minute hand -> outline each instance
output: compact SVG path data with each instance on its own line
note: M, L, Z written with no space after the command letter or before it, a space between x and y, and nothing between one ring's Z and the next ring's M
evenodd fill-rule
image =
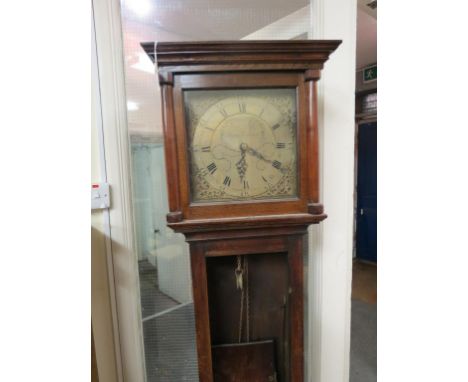
M247 153L248 153L258 158L259 159L271 164L275 163L273 162L275 161L270 160L265 157L260 153L254 149L249 147L247 149ZM278 170L282 172L283 172L287 171L283 168L279 167Z
M272 161L266 158L260 153L254 149L253 149L249 147L248 146L247 151L248 153L268 163L272 163Z

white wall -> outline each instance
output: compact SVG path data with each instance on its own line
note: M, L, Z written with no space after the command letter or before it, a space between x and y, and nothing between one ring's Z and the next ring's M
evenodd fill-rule
M321 172L322 198L328 218L319 226L311 229L310 248L310 271L311 317L309 330L312 337L310 382L344 382L349 380L349 362L352 261L353 215L354 132L354 109L356 33L356 1L342 0L315 0L312 4L311 14L313 39L340 39L344 41L325 65L319 85L319 118L321 146Z

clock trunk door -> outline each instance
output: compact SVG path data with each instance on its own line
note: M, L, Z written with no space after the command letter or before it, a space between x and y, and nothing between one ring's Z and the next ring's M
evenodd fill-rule
M210 328L212 346L214 382L239 381L243 380L289 382L289 330L290 326L289 311L289 292L290 288L288 258L287 253L275 253L273 254L251 254L239 256L212 257L207 259L207 264ZM240 274L240 280L235 279Z

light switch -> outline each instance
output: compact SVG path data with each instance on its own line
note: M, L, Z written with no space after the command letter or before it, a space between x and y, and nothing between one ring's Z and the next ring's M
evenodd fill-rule
M93 183L91 187L91 210L98 209L110 208L110 191L109 193L110 188L108 183Z

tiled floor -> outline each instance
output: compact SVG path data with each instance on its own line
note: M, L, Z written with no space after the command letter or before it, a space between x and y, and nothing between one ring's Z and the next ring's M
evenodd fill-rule
M358 262L354 262L353 267L352 313L351 332L350 380L350 382L377 382L377 266L375 265Z
M139 261L140 292L142 313L143 319L160 312L178 305L178 302L161 292L158 287L157 274L157 270L152 264L147 261Z
M198 366L197 362L195 325L193 304L188 304L155 318L148 320L143 323L143 330L145 341L145 356L147 376L147 382L194 382L198 381Z

